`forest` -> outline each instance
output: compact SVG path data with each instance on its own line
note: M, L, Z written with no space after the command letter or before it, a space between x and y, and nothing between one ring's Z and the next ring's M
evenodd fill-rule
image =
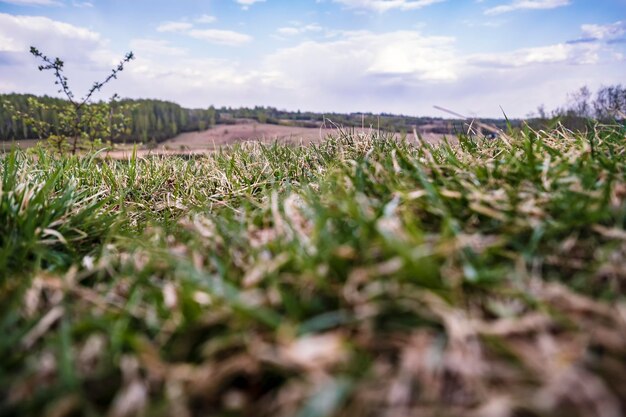
M123 111L128 118L128 125L126 130L112 139L111 142L139 142L146 143L163 141L184 132L204 130L216 124L217 118L217 112L212 106L207 109L186 109L175 103L161 100L136 100L124 99L111 103L111 112ZM0 140L12 140L35 139L39 138L37 134L25 119L16 114L27 113L37 119L42 120L54 126L59 126L59 116L61 108L70 104L65 100L47 96L39 97L27 94L9 94L0 96ZM43 110L29 105L29 99L34 99L46 105ZM95 103L90 105L99 105L102 103Z

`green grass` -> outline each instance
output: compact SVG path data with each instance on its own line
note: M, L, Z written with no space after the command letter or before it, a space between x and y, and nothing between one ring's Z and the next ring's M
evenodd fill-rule
M591 133L521 131L492 141L461 136L456 144L418 146L382 136L342 132L319 145L304 147L248 144L197 158L170 157L108 161L97 156L56 158L43 151L2 155L0 162L0 415L97 416L382 416L619 416L626 408L626 130L621 126L598 126Z

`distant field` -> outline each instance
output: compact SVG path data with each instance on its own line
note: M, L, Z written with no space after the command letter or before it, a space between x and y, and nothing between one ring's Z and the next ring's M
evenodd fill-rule
M313 142L318 143L325 137L329 130L327 129L292 127L270 124L248 123L231 125L219 125L207 130L199 132L184 133L176 137L162 143L160 147L174 149L179 148L192 149L213 149L221 146L248 141L252 141L290 143L307 144Z
M304 145L322 142L329 135L341 135L340 130L332 127L324 128L313 128L293 127L271 124L255 123L243 123L231 125L219 125L204 131L184 133L159 144L155 149L145 149L139 150L138 155L159 154L197 154L209 152L218 148L246 142L277 143L293 145ZM371 135L376 130L368 129L355 129L349 128L344 130L345 133L367 136ZM107 154L113 158L124 157L130 155L130 148L115 150ZM428 133L422 136L429 143L438 143L442 139L443 135ZM414 134L409 134L406 140L415 141ZM402 135L396 134L397 139ZM449 139L456 141L455 137Z
M312 128L294 127L271 124L263 124L253 122L228 125L218 125L205 131L184 133L158 144L155 148L140 147L137 154L141 156L159 154L200 154L209 152L218 148L245 142L276 143L295 145L305 145L313 143L319 143L325 139L327 135L337 135L341 133L337 128L330 127L326 128ZM114 158L127 158L132 152L132 145L117 145L115 150L109 152L105 155ZM429 143L438 143L444 135L426 133L421 136ZM25 149L35 146L38 140L23 140L14 143L20 148ZM362 135L369 135L376 130L368 129L357 129L347 128L344 133L354 133ZM0 150L9 150L14 142L0 142ZM408 134L407 140L415 142L414 134ZM451 141L456 141L454 137L449 137ZM401 138L400 133L395 136Z
M313 128L293 127L269 124L248 123L250 124L220 125L205 131L182 134L163 143L160 147L174 149L179 148L192 149L211 149L217 147L247 141L276 142L287 144L300 144L319 143L329 134L338 134L338 129L332 127L322 128ZM442 135L429 134L425 137L431 142L437 142ZM355 133L369 134L376 129L354 129ZM345 132L352 132L353 130L349 128ZM409 139L414 138L411 133Z

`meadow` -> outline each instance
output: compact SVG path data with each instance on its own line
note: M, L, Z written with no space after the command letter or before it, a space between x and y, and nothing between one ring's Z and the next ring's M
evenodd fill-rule
M595 124L582 134L559 127L542 132L524 128L490 139L466 135L436 144L397 139L378 132L337 131L322 142L304 145L246 143L195 156L157 156L112 161L97 153L59 157L39 147L0 155L0 416L293 416L304 417L359 416L579 416L620 417L626 408L626 128L620 124Z

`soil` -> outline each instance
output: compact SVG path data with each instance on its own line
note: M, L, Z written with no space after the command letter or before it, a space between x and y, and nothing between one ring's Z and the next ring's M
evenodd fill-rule
M230 125L218 125L205 131L184 133L163 142L151 149L141 148L137 150L138 156L159 155L191 155L208 153L222 147L244 142L256 141L266 143L276 142L297 145L303 145L322 142L328 135L340 135L341 131L336 128L329 127L325 128L309 128L247 122ZM118 145L115 150L107 152L104 156L116 159L126 159L132 155L133 145ZM427 142L438 143L444 136L425 132L422 136ZM16 143L20 148L33 147L37 140L27 140ZM373 132L369 129L353 129L358 134L368 134ZM414 134L409 134L406 140L415 141ZM353 132L352 128L346 128L344 132ZM10 149L11 143L7 142L5 148Z

